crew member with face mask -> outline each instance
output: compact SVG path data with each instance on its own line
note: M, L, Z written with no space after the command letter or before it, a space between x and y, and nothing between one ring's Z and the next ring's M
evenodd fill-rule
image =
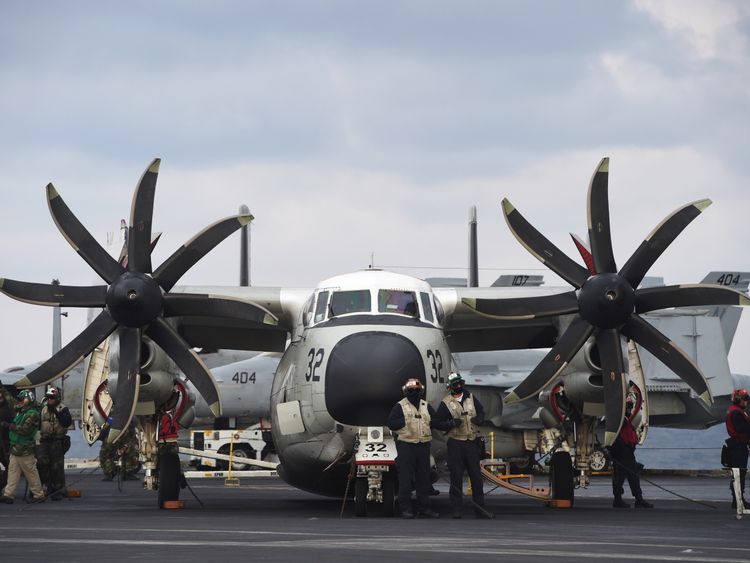
M482 453L481 446L476 439L478 435L477 426L484 422L484 408L479 400L464 388L464 381L460 373L450 373L447 382L448 392L441 402L436 415L438 419L450 427L447 436L447 461L450 473L450 497L453 510L453 518L462 518L463 488L463 480L464 470L468 474L471 484L474 509L476 518L494 518L494 515L484 508L483 482L480 465Z
M397 457L396 462L399 484L398 498L403 518L411 519L416 516L411 506L412 483L416 483L417 516L424 518L438 518L439 514L431 510L429 497L431 488L430 475L430 449L432 437L431 427L447 430L447 426L439 423L435 418L435 410L421 397L424 387L419 379L414 378L408 380L402 388L405 396L402 400L395 404L390 413L387 422L388 427L396 434Z
M64 456L70 445L70 439L67 435L68 428L72 423L72 418L68 408L61 401L61 390L57 387L52 387L45 394L46 404L41 410L40 441L37 453L37 466L41 480L46 488L47 494L53 501L61 500L65 494L65 471Z

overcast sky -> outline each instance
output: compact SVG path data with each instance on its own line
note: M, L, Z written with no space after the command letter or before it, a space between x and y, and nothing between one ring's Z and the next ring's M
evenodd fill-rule
M672 283L695 283L711 270L750 270L744 228L750 208L748 138L750 127L750 3L724 0L547 1L252 2L235 1L2 2L0 12L0 276L30 281L91 285L98 278L63 239L49 216L43 187L52 181L73 212L102 243L129 213L133 187L154 156L162 158L155 205L154 229L165 232L154 254L155 266L203 227L247 204L256 217L252 231L252 284L313 287L320 279L369 266L373 253L375 265L418 276L465 275L468 207L479 207L481 285L488 285L501 273L532 271L540 265L511 237L498 207L504 196L556 244L575 257L568 233L586 234L586 185L601 156L611 157L610 196L615 254L621 266L661 218L685 203L707 197L715 203L682 234L650 271ZM46 358L50 350L51 310L0 298L0 367ZM194 284L236 284L238 279L238 235L227 240L181 281ZM750 320L744 318L730 360L733 370L750 374ZM65 342L83 327L83 315L73 310L62 326ZM546 275L549 284L562 284L554 275Z

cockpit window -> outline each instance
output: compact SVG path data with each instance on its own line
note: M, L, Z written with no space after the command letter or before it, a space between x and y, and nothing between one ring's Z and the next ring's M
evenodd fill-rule
M397 313L415 317L419 317L418 305L416 299L415 293L410 291L388 290L380 290L378 294L378 311L382 313Z
M315 310L314 322L318 323L325 320L328 303L329 293L328 291L323 291L318 294L317 303Z
M424 292L420 292L420 296L423 312L425 319L429 321L429 322L433 322L434 317L433 316L430 300L428 293Z
M330 304L330 316L338 316L343 314L352 313L371 312L371 298L369 290L351 290L349 291L337 291L332 294Z
M444 310L439 300L435 299L432 301L434 302L437 321L439 325L443 325L445 314L444 315Z
M307 327L309 325L313 318L314 296L311 296L308 300L305 306L302 318L303 326Z

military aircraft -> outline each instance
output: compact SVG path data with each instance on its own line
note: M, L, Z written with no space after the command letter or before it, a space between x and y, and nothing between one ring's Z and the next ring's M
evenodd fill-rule
M147 168L136 187L130 217L126 268L106 253L70 210L51 183L46 189L50 212L66 240L106 283L97 286L79 287L29 283L6 279L0 281L0 291L18 300L50 306L102 308L91 324L56 354L16 384L20 387L39 385L59 377L117 331L119 345L118 372L109 440L114 441L136 415L144 434L156 439L155 416L170 398L175 384L172 375L143 361L148 357L171 359L202 396L215 416L222 412L221 396L215 378L193 348L200 347L254 350L280 353L270 396L274 443L280 459L279 474L293 486L325 494L341 495L347 486L352 454L364 437L368 452L386 451L384 422L392 405L402 397L401 386L407 378L416 377L426 384L426 399L434 405L442 398L453 352L551 348L536 368L505 397L505 403L544 402L560 397L560 384L572 403L577 388L583 409L578 412L575 452L584 452L603 414L606 444L612 443L623 421L628 383L623 336L641 345L683 379L697 395L710 404L712 394L704 376L687 354L641 317L646 313L666 308L748 304L746 295L725 286L701 285L637 288L650 267L681 231L710 204L706 199L682 207L657 226L621 269L617 269L611 247L608 202L608 158L599 164L589 185L588 220L593 264L587 269L566 256L536 229L505 199L502 206L507 223L519 242L575 289L537 287L434 288L422 279L373 269L332 277L309 289L246 287L178 287L179 277L223 239L250 220L246 214L224 219L203 230L154 270L150 258L152 216L159 158ZM371 472L358 473L358 482L364 479L367 497L392 504L393 459L381 459ZM553 456L553 474L572 482L569 457ZM160 496L163 483L176 484L176 468L160 465ZM568 385L569 376L581 371L590 374L576 385ZM511 435L509 445L515 448L519 438Z

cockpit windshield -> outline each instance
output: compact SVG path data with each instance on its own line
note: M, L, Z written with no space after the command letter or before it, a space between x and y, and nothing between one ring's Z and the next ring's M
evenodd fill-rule
M351 313L371 313L371 298L369 290L350 290L348 291L338 291L333 293L330 302L330 316L336 316Z
M389 290L380 289L378 293L378 311L382 313L394 313L417 317L419 316L419 311L415 293L411 291Z

